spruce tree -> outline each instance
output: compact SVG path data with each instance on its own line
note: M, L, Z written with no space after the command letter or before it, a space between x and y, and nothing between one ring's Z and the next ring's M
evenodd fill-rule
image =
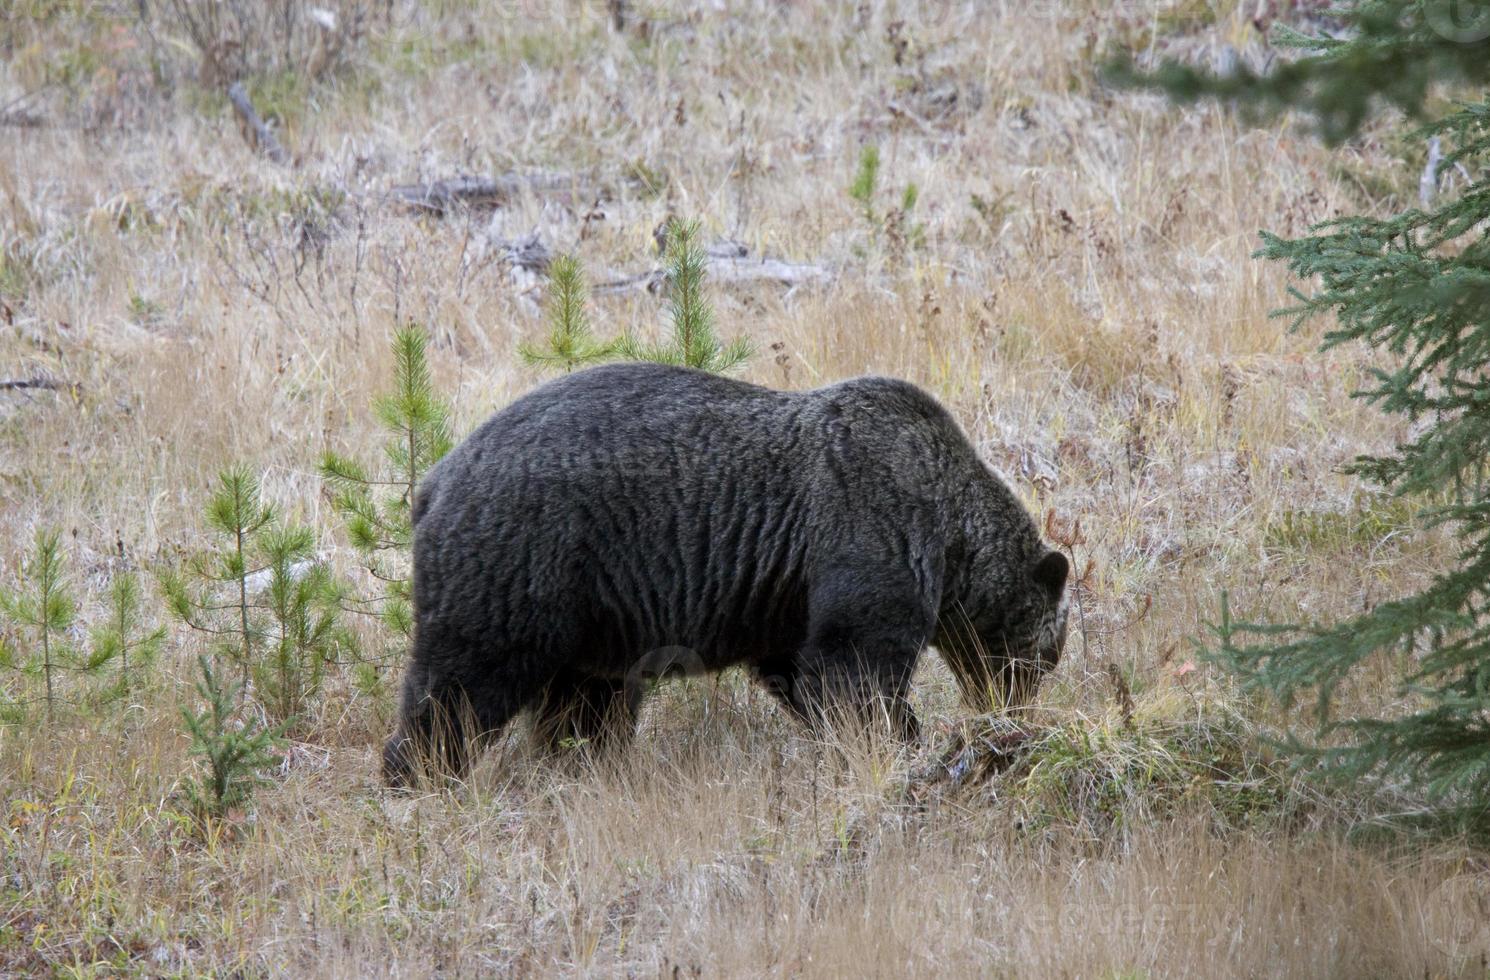
M616 343L617 354L627 359L679 365L717 373L728 372L752 355L754 347L747 338L739 338L726 345L721 343L716 334L714 311L705 291L708 255L699 240L699 222L672 220L666 232L667 284L667 310L672 332L671 343L647 345L628 334Z
M385 594L360 601L377 605L383 621L407 638L412 632L411 595L407 567L412 538L412 506L419 480L452 447L448 405L435 393L426 355L427 337L423 329L412 323L395 329L392 345L395 362L394 388L373 402L374 413L389 436L384 447L387 470L375 474L355 459L328 450L323 456L319 469L332 488L332 505L343 518L353 547L361 554L365 569L387 588Z
M1490 802L1490 392L1490 250L1484 230L1490 219L1490 187L1484 166L1490 150L1490 40L1490 10L1482 5L1371 0L1340 9L1348 30L1343 38L1305 38L1289 31L1279 39L1303 53L1261 75L1243 66L1224 78L1173 63L1144 76L1129 61L1114 66L1113 79L1159 87L1179 98L1224 97L1258 119L1290 108L1304 112L1331 143L1350 138L1380 107L1393 106L1419 121L1416 138L1449 144L1438 171L1462 165L1472 177L1467 187L1433 205L1388 217L1349 216L1325 222L1298 240L1263 233L1260 257L1282 261L1311 288L1293 289L1294 306L1279 312L1299 323L1333 314L1323 347L1364 341L1381 355L1369 381L1355 396L1414 424L1415 437L1386 455L1360 457L1348 468L1422 508L1425 525L1447 529L1458 541L1457 559L1420 591L1331 626L1234 623L1224 602L1217 655L1253 687L1288 701L1311 695L1319 728L1310 736L1293 736L1293 748L1327 772L1350 778L1386 774L1409 782L1440 802L1480 809ZM1385 656L1405 665L1397 682L1409 708L1383 717L1340 717L1333 706L1340 687L1369 660ZM1433 117L1431 98L1439 84L1473 97ZM1479 21L1453 20L1450 9L1461 6Z
M1490 8L1484 4L1443 0L1359 0L1332 8L1343 23L1342 37L1309 36L1282 25L1275 27L1272 44L1299 56L1282 60L1259 72L1240 58L1228 74L1216 74L1178 61L1168 61L1149 73L1139 70L1130 56L1121 56L1106 67L1107 79L1119 85L1139 85L1163 90L1180 103L1206 98L1225 100L1250 120L1263 121L1288 111L1301 111L1325 140L1335 145L1353 136L1382 108L1393 107L1414 118L1425 119L1433 88L1444 84L1478 86L1490 81Z
M615 352L615 344L602 342L594 336L586 308L587 296L581 267L573 256L561 255L550 264L550 281L547 300L548 333L545 348L525 343L519 346L519 354L531 364L560 366L566 372L611 358Z

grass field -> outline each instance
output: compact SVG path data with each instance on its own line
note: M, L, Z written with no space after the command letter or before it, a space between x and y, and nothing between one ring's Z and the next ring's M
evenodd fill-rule
M1225 111L1103 89L1093 65L1110 44L1204 59L1266 56L1257 19L1303 17L1288 4L1221 0L626 4L619 30L606 4L515 0L328 2L336 27L266 21L193 37L189 21L209 6L16 0L0 22L0 378L50 384L0 390L0 581L13 582L36 527L60 528L82 609L78 637L103 616L103 587L121 567L156 572L208 543L203 510L217 471L239 461L263 472L266 497L317 532L318 547L342 571L357 565L315 466L327 448L376 459L381 439L370 401L390 384L392 327L411 318L429 330L431 366L458 435L545 377L516 353L543 334L541 278L508 263L502 245L534 231L602 283L655 265L654 227L675 214L761 254L831 269L825 285L716 285L720 333L756 341L744 379L798 389L870 372L906 377L938 395L1033 512L1066 541L1081 575L1068 652L1026 723L1037 734L1005 773L952 779L947 746L980 739L942 662L928 654L915 689L927 736L916 748L811 736L738 676L671 685L651 705L634 749L598 769L558 764L511 737L457 790L390 795L376 772L391 696L336 668L252 805L203 834L181 792L196 768L181 723L200 644L176 626L146 685L121 704L90 706L87 679L63 677L58 716L44 721L33 676L0 679L19 707L0 734L0 975L531 975L1486 976L1490 870L1474 845L1387 832L1417 802L1391 787L1324 787L1293 775L1265 738L1306 715L1249 699L1195 653L1226 592L1237 614L1258 619L1336 618L1405 592L1452 555L1452 544L1419 532L1410 512L1337 469L1408 434L1349 397L1373 356L1355 348L1317 354L1318 328L1288 332L1284 271L1251 260L1259 228L1291 235L1337 213L1386 213L1412 201L1424 152L1386 128L1329 151L1292 124L1249 129ZM464 174L561 174L491 207L421 215L387 201L389 187ZM290 157L277 164L246 142L222 92L235 64ZM631 289L594 297L601 332L663 330L661 299ZM1391 712L1399 664L1385 659L1354 681L1345 708ZM866 145L882 162L868 209L847 192ZM388 678L402 655L388 630L359 627Z

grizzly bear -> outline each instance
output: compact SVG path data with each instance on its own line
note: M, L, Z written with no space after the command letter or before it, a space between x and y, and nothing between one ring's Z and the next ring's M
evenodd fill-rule
M777 391L694 370L653 364L617 364L581 371L543 385L496 413L425 475L413 506L414 639L395 732L384 750L384 776L391 785L405 785L422 758L460 775L473 737L492 736L525 709L533 711L540 739L598 746L631 733L647 681L677 670L696 672L745 665L795 714L818 723L830 708L888 721L903 737L915 738L917 723L906 696L921 651L933 645L950 667L967 701L979 709L1024 702L1060 656L1065 637L1067 560L1043 544L1035 522L936 400L908 382L873 376L802 392Z

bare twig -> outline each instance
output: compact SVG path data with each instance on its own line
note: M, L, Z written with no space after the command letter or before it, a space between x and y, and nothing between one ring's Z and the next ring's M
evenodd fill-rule
M497 254L512 267L523 269L541 275L546 275L553 256L537 230L517 239L495 241L491 243Z
M607 0L606 5L610 14L613 29L617 32L623 31L626 26L628 7L627 0Z
M1131 694L1131 690L1121 670L1116 663L1108 662L1107 671L1121 715L1123 728L1129 729L1133 728L1134 715L1136 708Z
M242 83L236 81L228 89L228 97L240 119L245 138L252 147L265 154L269 159L278 164L284 165L290 163L290 156L274 135L272 131L255 110Z

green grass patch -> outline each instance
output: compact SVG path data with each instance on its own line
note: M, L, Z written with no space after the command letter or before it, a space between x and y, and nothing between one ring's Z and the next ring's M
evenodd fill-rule
M1285 509L1264 527L1264 546L1277 551L1331 552L1361 547L1372 548L1413 531L1417 526L1416 515L1418 508L1410 502L1395 498L1369 498L1363 503L1358 499L1355 506L1345 511L1317 509Z
M391 37L375 40L372 46L372 55L374 62L403 77L419 77L440 69L467 63L492 52L489 46L480 36L470 35L450 40L439 38L427 33L418 33L397 37Z
M1015 791L1036 826L1053 822L1074 823L1096 829L1116 829L1135 819L1170 817L1182 804L1206 804L1231 824L1250 824L1277 814L1288 798L1288 781L1281 767L1269 763L1254 739L1239 729L1200 723L1139 725L1132 728L1072 725L1062 726L1041 737L1031 749Z

